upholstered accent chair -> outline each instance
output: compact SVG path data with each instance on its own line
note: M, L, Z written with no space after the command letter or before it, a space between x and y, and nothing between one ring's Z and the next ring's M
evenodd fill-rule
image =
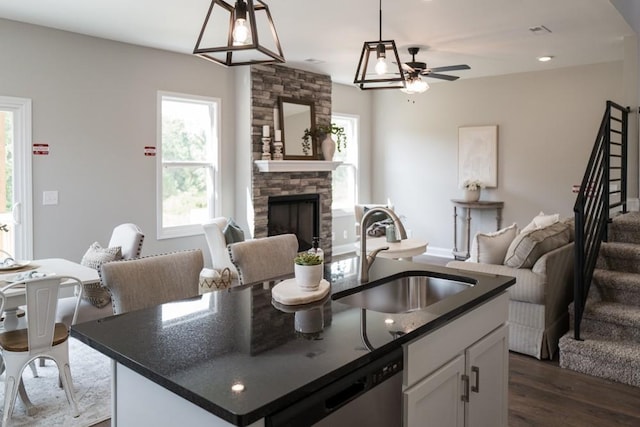
M557 350L560 337L569 329L568 305L573 301L573 271L574 259L573 222L567 222L566 224L558 223L546 229L551 233L556 229L566 237L562 244L540 255L536 260L530 260L532 265L523 264L514 267L512 248L523 240L514 239L503 262L482 262L454 261L447 263L447 267L488 274L495 274L516 277L516 283L508 289L509 299L509 350L525 354L541 359L552 358ZM491 234L496 238L500 237L499 232ZM561 230L563 226L568 227L566 231Z
M144 235L138 226L132 223L125 223L116 226L112 232L108 247L121 247L122 259L131 259L140 257L144 240Z
M113 314L118 314L150 307L177 300L199 296L199 276L204 264L203 255L201 249L194 249L127 260L107 262L101 265L100 272L102 285L110 292L113 310Z
M383 207L388 208L392 210L394 209L393 205L389 204L354 204L355 226L355 234L357 239L359 239L360 233L360 225L365 212L370 209L376 207Z
M229 257L236 267L239 274L240 282L244 285L279 279L292 275L294 271L294 260L298 250L298 240L294 234L285 234L235 243L228 245Z
M211 258L212 268L218 271L222 271L226 268L229 268L233 277L238 277L238 273L236 268L229 257L229 253L227 249L228 242L224 234L225 227L227 226L228 220L226 217L216 217L202 224L204 232Z
M76 297L61 298L59 303L58 320L69 326L72 324L72 316L75 314L79 323L103 318L114 314L112 305L109 301L109 296L97 282L96 284L86 285L84 289L84 297L80 301L77 309L75 311ZM100 265L103 261L122 259L126 260L140 257L145 236L139 227L132 223L125 223L117 226L113 229L107 248L103 248L103 252L116 248L120 248L120 257L101 258L100 253L94 253L92 260L88 265L85 261L89 258L87 254L91 251L91 247L83 259L83 264L99 270ZM104 299L104 303L96 304L96 300Z

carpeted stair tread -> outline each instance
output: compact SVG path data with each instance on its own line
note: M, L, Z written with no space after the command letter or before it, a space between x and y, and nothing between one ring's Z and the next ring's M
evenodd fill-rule
M609 227L609 235L610 241L634 243L640 243L640 212L629 212L625 214L615 217Z
M573 330L569 332L559 340L560 356L560 366L590 375L605 378L635 386L640 386L640 343L612 340L599 337L592 338L586 333L581 333L582 341L573 340Z
M632 290L635 289L640 293L640 274L602 269L595 269L593 277L598 283L600 285L616 289Z
M630 243L608 242L603 242L601 245L597 264L597 268L635 273L640 273L640 245Z
M627 272L603 269L595 269L593 276L593 285L591 292L597 293L600 299L606 301L619 302L627 304L640 306L640 274Z
M610 323L614 323L626 326L635 326L640 325L640 307L618 303L605 301L589 303L584 313L583 318L596 318Z
M600 301L596 302L592 301L587 304L581 323L581 332L593 338L598 337L606 339L640 343L640 329L636 326L640 324L640 307L633 306L617 303Z

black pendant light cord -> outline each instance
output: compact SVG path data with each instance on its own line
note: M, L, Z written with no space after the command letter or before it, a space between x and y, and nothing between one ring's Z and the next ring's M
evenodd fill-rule
M382 37L381 33L382 29L382 15L381 4L382 0L380 0L379 3L379 41L382 41Z

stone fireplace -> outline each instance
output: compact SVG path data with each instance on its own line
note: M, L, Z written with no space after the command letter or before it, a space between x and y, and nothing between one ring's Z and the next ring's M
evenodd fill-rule
M251 69L251 116L252 138L252 160L260 160L262 152L262 125L268 125L273 131L274 121L274 110L277 106L279 96L310 100L314 102L316 124L331 123L331 80L329 76L275 65L253 65ZM331 171L261 172L253 164L251 182L251 193L253 208L253 236L257 238L269 236L269 200L273 198L313 194L317 195L318 217L318 236L327 261L331 260L332 246L331 242L332 226L332 192ZM304 240L299 236L299 241Z

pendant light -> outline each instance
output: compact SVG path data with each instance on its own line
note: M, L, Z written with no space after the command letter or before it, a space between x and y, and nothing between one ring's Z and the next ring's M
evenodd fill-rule
M227 66L276 63L285 63L281 47L268 6L261 0L237 0L234 6L223 0L212 0L197 41L193 53L205 59ZM258 31L269 42L268 46L262 43ZM212 47L202 47L204 45Z
M375 41L368 41L364 42L362 51L356 73L354 83L364 90L373 89L396 89L405 87L405 80L398 54L394 40L382 40L382 13L381 4L382 0L380 0L379 17L379 40ZM370 57L375 53L375 61Z

